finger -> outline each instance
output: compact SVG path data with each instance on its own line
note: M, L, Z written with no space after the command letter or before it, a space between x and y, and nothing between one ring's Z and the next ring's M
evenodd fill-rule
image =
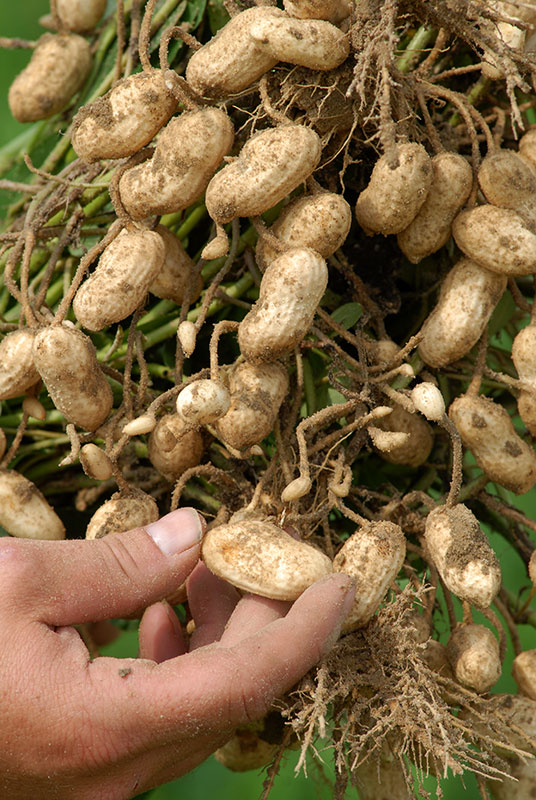
M220 578L211 573L203 563L199 563L189 577L187 586L189 606L195 625L190 641L190 651L219 640L232 613L240 598L239 594L235 588Z
M166 601L150 605L145 611L140 622L138 634L139 640L139 656L160 663L183 654L187 649L180 623L172 607Z
M252 635L272 622L285 616L292 605L288 602L269 599L250 594L242 598L235 609L220 639L221 644L229 647Z
M20 553L33 567L35 578L18 587L17 600L28 607L39 620L55 627L129 616L168 595L182 583L195 566L199 558L199 544L205 529L204 521L194 509L182 508L145 527L106 536L97 540L36 541L18 540L14 543L20 547Z

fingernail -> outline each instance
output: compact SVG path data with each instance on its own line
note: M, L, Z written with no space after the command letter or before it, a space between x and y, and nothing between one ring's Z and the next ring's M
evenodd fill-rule
M144 527L147 532L164 555L169 556L179 554L200 542L206 529L206 523L199 513L194 508L180 508L166 515L155 522Z

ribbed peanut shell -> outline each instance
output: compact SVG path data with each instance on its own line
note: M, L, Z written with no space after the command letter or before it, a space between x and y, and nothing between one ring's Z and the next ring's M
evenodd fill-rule
M165 251L164 260L149 288L150 292L159 298L172 300L178 305L182 305L188 286L190 286L189 299L190 303L195 303L199 297L203 287L202 276L198 275L194 285L193 280L193 273L195 269L195 264L183 247L179 238L163 225L158 225L156 231L163 240Z
M65 529L63 523L34 484L22 475L14 470L0 469L0 525L12 536L22 538L58 540L65 538Z
M170 121L158 138L155 153L151 159L126 171L120 179L119 190L121 201L132 219L141 220L149 216L173 213L190 205L200 197L224 157L231 149L234 137L234 130L227 114L217 108L204 108L198 111L184 113Z
M514 659L512 667L512 674L518 686L520 693L536 701L536 650L532 649L519 653Z
M250 26L250 36L260 49L278 60L318 71L332 70L340 66L348 57L350 49L348 35L326 20L297 19L286 16L257 18Z
M206 44L200 49L194 52L186 67L186 80L196 92L206 97L219 98L240 92L255 82L266 72L274 67L278 60L260 47L250 35L251 24L260 18L286 16L280 9L262 6L244 10L235 16Z
M97 361L95 348L90 339L77 329L61 325L56 325L42 329L36 334L34 348L34 361L52 400L57 409L70 422L86 430L95 430L105 421L113 405L113 395L109 384Z
M431 187L422 206L414 219L397 237L398 244L405 255L413 263L418 263L424 258L439 250L450 239L453 220L465 203L470 193L473 181L473 174L469 163L460 154L444 152L437 155L432 159L433 174Z
M151 141L157 132L165 125L177 108L177 101L165 84L162 72L158 70L137 73L119 81L110 91L90 104L81 108L73 120L72 144L76 153L83 161L90 162L105 158L121 158L134 154Z
M33 349L35 330L22 328L7 334L0 344L0 400L8 399L22 395L27 389L38 381L40 376L34 364Z
M486 626L469 623L458 625L451 635L447 645L447 655L456 680L463 685L475 690L479 693L487 692L499 680L501 673L501 663L499 655L499 644L493 633Z
M520 378L525 381L530 382L536 381L536 325L530 324L524 328L515 336L512 346L512 359Z
M281 404L288 390L289 381L287 369L279 363L257 364L244 362L233 368L229 381L229 389L231 396L231 404L228 412L215 423L216 432L227 444L238 450L243 450L263 440L271 432Z
M385 235L401 233L413 221L425 201L432 182L432 167L431 160L422 145L415 143L405 143L397 146L399 165L392 170L389 164L389 159L384 155L376 162L368 186L360 193L356 206L355 212L357 220L367 234L381 233Z
M461 358L468 353L477 342L482 334L494 309L508 284L506 275L496 273L480 266L468 258L462 258L455 265L444 280L436 307L424 322L421 331L423 337L419 345L419 354L426 363L435 367L443 366Z
M346 0L283 0L284 11L291 17L303 19L326 19L336 24L347 18L350 13L350 3Z
M516 211L524 220L526 224L534 224L536 220L536 175L519 154L510 150L500 150L489 154L483 159L478 172L478 180L482 191L488 202L496 206Z
M185 433L186 424L178 414L167 414L160 418L156 426L148 438L148 451L149 459L155 468L169 480L175 480L186 470L199 464L202 458L204 446L202 434L198 431L189 431Z
M329 192L323 192L318 194L303 196L293 201L282 213L270 229L270 233L275 235L290 247L304 247L313 249L325 258L333 254L344 242L350 229L352 218L350 206L341 195ZM256 251L257 259L265 268L279 255L262 236L258 241Z
M302 340L311 324L317 307L326 289L328 277L326 262L314 250L304 249L293 249L287 251L272 262L265 272L261 281L259 299L241 322L238 331L238 340L241 352L247 360L254 362L266 361L271 362L288 353Z
M333 561L333 571L342 572L353 577L356 583L356 593L353 605L343 625L343 633L366 625L375 613L404 562L406 550L405 537L400 527L391 521L369 522L351 536L343 545Z
M40 38L34 50L29 64L15 79L10 88L8 99L11 112L19 122L30 122L46 119L62 110L73 96L83 86L91 68L92 58L90 45L84 38L72 33L52 34L47 33Z
M92 517L86 530L85 539L98 539L110 534L122 532L145 526L157 520L159 516L158 506L151 496L137 489L132 489L129 494L116 493L97 510Z
M210 571L243 591L274 599L293 601L311 584L331 573L332 565L328 557L313 547L294 538L273 523L255 520L243 520L214 528L206 534L202 544L202 558Z
M494 481L517 494L522 494L530 490L536 481L536 455L533 449L520 438L515 431L507 411L501 406L482 396L460 395L450 406L449 415L459 432L463 443L473 454L479 467Z
M392 448L388 451L379 451L379 455L385 460L391 463L417 467L426 461L432 449L434 438L431 426L418 414L411 414L400 406L394 404L392 414L375 421L375 425L382 430L408 434L409 438L401 444Z
M216 222L224 224L238 217L256 216L273 207L311 175L319 163L321 155L321 142L319 137L312 129L299 125L291 124L265 130L249 139L242 149L237 159L226 166L211 179L206 192L206 206L210 215Z
M509 276L522 276L536 272L536 235L525 226L522 218L514 211L490 205L483 205L460 213L454 221L452 230L455 241L464 254L481 266L495 272Z
M224 415L230 407L230 395L227 389L222 383L209 379L201 379L193 382L184 388L177 397L176 405L179 416L185 421L193 425L211 424Z
M112 324L121 321L134 312L143 301L165 258L165 245L160 235L153 231L123 231L104 250L93 273L79 288L73 302L73 310L80 323L88 330L99 331Z
M495 598L501 586L501 571L499 562L475 516L466 506L459 504L453 507L439 507L429 513L426 521L425 538L429 554L447 588L460 599L466 601L479 608L488 608Z
M89 31L98 23L105 11L107 0L56 0L56 7L58 16L62 23L67 29L78 33L82 32Z

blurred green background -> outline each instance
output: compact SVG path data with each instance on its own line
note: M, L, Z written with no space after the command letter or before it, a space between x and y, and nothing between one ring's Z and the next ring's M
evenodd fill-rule
M215 796L219 800L235 800L239 798L258 798L262 790L263 775L255 773L232 774L211 758L201 766L181 779L149 793L151 800L194 800ZM331 788L315 777L315 768L312 764L308 770L310 777L294 776L294 766L297 760L297 753L291 753L285 761L270 797L274 800L327 800L332 797ZM38 23L39 17L48 12L48 0L24 0L19 4L0 0L0 36L37 39L43 30ZM8 88L15 75L29 62L30 52L26 50L0 50L0 148L28 130L29 126L18 123L11 117L7 102ZM502 565L504 584L515 592L528 581L523 563L511 546L498 535L492 535L491 540ZM444 797L448 800L457 800L461 797L474 800L480 796L474 780L469 778L464 782L459 778L450 778L443 782ZM135 633L126 633L113 645L103 649L103 654L120 657L137 655L137 638ZM512 655L510 648L500 683L495 687L494 692L515 692L515 685L510 674ZM508 494L510 502L516 501L525 512L536 516L536 496L532 493L520 499ZM524 649L536 648L536 630L523 625L520 631ZM431 797L436 797L435 780L429 779L425 785ZM330 776L330 750L325 750L322 754L326 763L326 774ZM347 797L358 797L355 789L348 789Z

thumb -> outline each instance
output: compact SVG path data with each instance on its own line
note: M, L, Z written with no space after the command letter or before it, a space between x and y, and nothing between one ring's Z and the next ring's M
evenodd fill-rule
M188 576L199 560L200 542L206 527L204 520L194 508L181 508L142 528L106 536L98 540L26 541L27 554L36 566L36 577L31 588L31 603L40 621L53 626L63 626L129 616L172 593Z

